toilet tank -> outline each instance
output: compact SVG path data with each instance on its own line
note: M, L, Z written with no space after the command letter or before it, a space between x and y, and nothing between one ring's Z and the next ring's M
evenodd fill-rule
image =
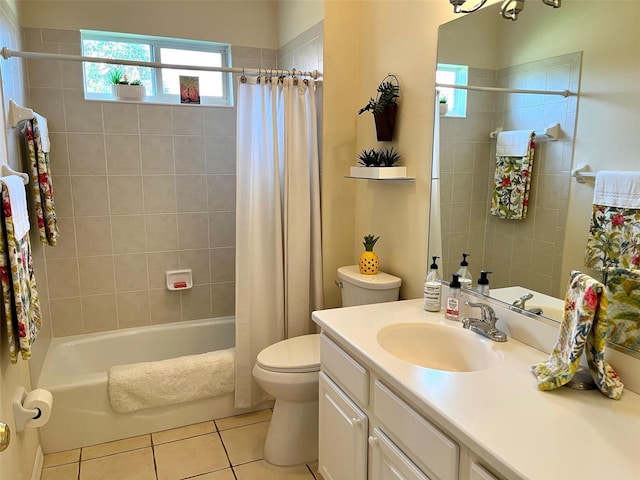
M359 265L351 265L338 268L338 277L341 283L342 307L386 302L398 300L401 282L400 278L394 276L380 271L374 275L366 275L359 273Z

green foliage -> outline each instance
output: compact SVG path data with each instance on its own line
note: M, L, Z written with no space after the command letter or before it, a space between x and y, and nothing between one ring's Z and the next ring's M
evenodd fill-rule
M139 79L135 79L130 82L130 85L142 85L142 81Z
M131 60L152 61L150 46L146 44L137 44L122 42L95 40L83 40L83 55L87 56ZM87 91L91 93L104 93L111 94L111 87L113 83L110 77L111 73L114 69L114 65L102 63L91 63L87 62L83 64ZM127 66L122 66L116 68L130 78L140 79L148 91L152 91L152 85L153 69L149 67Z
M109 74L109 81L113 84L119 84L121 83L124 76L123 72L119 70L112 70Z
M439 103L444 104L448 103L447 102L447 97L445 96L441 96L439 99Z
M392 167L399 161L401 157L394 147L389 148L391 149L386 149L376 150L372 148L363 150L358 156L358 163L363 166L368 167Z
M380 236L376 237L372 234L369 234L364 236L364 240L363 244L365 248L366 251L373 251L374 244L379 240Z
M387 105L395 103L397 98L399 98L399 92L400 86L389 81L383 82L377 87L378 94L377 99L370 98L369 102L359 110L358 114L360 115L366 111L370 111L373 113L381 113Z

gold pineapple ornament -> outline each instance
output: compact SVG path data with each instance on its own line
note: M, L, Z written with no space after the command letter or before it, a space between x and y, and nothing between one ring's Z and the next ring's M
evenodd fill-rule
M380 237L376 237L372 234L364 235L364 240L363 244L366 250L361 255L359 261L359 270L361 274L372 275L377 274L379 269L379 261L377 255L373 250L373 247Z

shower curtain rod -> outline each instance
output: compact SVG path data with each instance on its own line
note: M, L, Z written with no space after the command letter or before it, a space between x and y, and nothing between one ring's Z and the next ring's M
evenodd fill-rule
M47 60L73 61L80 62L105 63L109 64L146 67L192 70L230 73L251 74L261 74L277 76L294 76L309 77L316 79L322 75L317 70L307 71L257 68L223 67L214 67L168 64L156 62L135 61L74 55L56 54L35 52L13 51L6 47L2 47L0 54L4 59L8 59L12 57L18 57L30 59Z
M461 85L454 84L436 83L436 88L446 88L470 90L495 92L510 93L540 94L553 95L560 95L564 97L575 96L576 94L568 90L557 91L545 90L523 89L510 88L488 87L483 86Z

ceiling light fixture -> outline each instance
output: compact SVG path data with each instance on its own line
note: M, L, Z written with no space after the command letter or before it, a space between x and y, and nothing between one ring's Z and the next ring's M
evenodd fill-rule
M500 11L502 18L512 21L516 21L518 15L524 8L525 0L505 0L502 5ZM487 0L481 0L475 5L469 9L462 9L467 0L449 0L450 4L453 5L454 13L471 13L476 11L486 4ZM560 8L561 4L561 0L541 0L546 5L555 8Z

